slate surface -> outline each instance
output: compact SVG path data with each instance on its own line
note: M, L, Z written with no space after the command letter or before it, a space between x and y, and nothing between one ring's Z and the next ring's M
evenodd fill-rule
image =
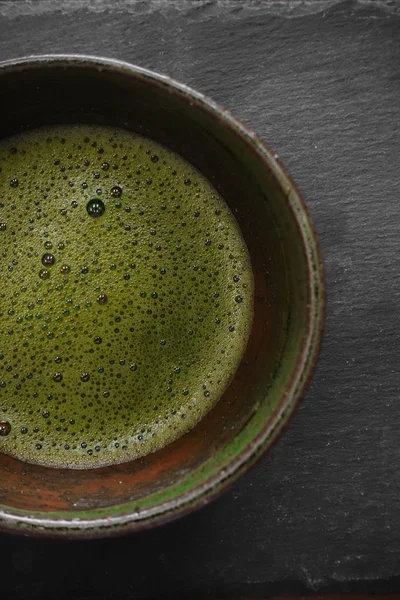
M325 261L328 291L326 334L319 364L309 392L284 436L266 458L225 495L201 511L155 531L116 540L88 542L55 542L0 535L0 594L2 598L108 598L177 598L238 595L261 597L271 594L325 592L400 590L400 468L399 441L400 419L400 310L400 38L400 1L293 2L156 0L123 2L107 0L33 1L0 1L0 60L33 53L81 52L124 59L171 75L213 97L250 125L280 156L304 194L320 238Z

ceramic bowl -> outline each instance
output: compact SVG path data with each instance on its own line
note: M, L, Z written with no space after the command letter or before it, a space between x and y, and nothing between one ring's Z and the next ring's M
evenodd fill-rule
M244 357L229 387L217 404L193 430L162 450L135 461L103 468L83 470L44 468L0 454L0 529L16 532L54 536L97 537L138 530L173 519L203 505L219 494L252 466L270 447L287 422L310 380L320 344L324 309L324 287L321 261L315 234L301 194L273 152L227 111L201 94L162 75L123 62L83 56L41 56L0 63L0 138L37 126L66 123L93 123L121 127L151 138L183 156L205 175L219 191L233 211L249 248L255 279L254 320Z

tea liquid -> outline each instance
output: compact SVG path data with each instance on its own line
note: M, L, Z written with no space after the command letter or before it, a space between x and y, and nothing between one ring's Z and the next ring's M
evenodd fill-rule
M187 432L213 407L229 384L244 353L252 321L253 301L253 277L248 252L238 225L226 203L205 178L185 160L154 142L119 129L81 125L36 129L0 142L0 451L26 461L54 467L87 468L128 461L161 448Z

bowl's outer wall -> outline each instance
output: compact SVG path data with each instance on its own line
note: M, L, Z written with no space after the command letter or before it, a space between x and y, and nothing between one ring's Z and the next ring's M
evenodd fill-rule
M255 279L254 321L245 356L230 386L215 408L188 434L157 453L129 463L93 470L60 470L38 467L0 454L0 501L3 508L0 524L11 529L18 527L38 532L49 531L96 535L147 525L201 504L241 473L269 446L286 421L310 374L319 344L323 307L322 273L315 237L297 190L270 153L250 134L244 136L240 125L229 116L183 86L171 85L167 79L114 62L104 63L83 58L70 62L60 58L0 67L0 138L21 130L54 123L98 123L126 128L156 140L187 158L215 185L230 206L240 225L250 252Z

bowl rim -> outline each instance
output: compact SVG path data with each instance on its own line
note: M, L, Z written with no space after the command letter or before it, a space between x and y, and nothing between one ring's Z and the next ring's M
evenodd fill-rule
M302 195L276 154L249 128L229 111L207 96L168 76L121 60L81 54L47 54L26 56L0 62L0 75L8 71L14 72L42 66L55 67L90 67L101 71L110 70L129 77L134 77L175 94L192 106L210 114L233 133L245 142L249 150L256 154L270 171L286 193L288 205L301 237L302 247L306 258L308 293L308 321L297 361L286 382L285 390L271 418L231 461L226 467L207 478L200 484L149 508L138 510L135 502L94 510L48 513L15 509L0 504L0 531L56 537L60 536L94 538L121 534L153 527L182 516L208 503L236 481L243 473L248 471L270 448L285 428L310 382L316 363L322 339L325 311L325 283L321 254L316 234Z

